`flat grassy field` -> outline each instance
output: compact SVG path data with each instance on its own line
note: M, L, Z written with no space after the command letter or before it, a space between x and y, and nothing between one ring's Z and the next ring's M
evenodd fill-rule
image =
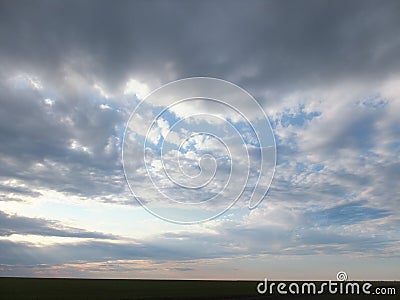
M400 299L400 282L372 282L375 287L381 286L396 287L396 295L313 295L307 295L285 296L277 295L261 296L257 294L256 287L258 282L250 281L210 281L188 280L123 280L101 279L57 279L23 278L0 278L0 300L18 300L23 299L40 300L55 299L64 300L90 300L94 299L98 300L109 299L119 300L140 299L289 299L349 299Z
M110 299L186 299L207 299L214 298L219 299L231 296L247 296L256 295L256 282L237 281L192 281L170 280L117 280L107 279L103 280L97 279L50 279L28 278L0 278L0 300L13 299L22 299L43 300L48 299L73 300L99 299L97 300Z

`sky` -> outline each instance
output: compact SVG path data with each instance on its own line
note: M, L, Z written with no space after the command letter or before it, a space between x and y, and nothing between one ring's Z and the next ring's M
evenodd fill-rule
M211 279L334 280L338 271L345 271L352 280L400 280L400 188L400 3L396 1L304 1L177 1L50 1L0 0L0 275L34 277ZM248 204L258 197L263 200L252 210Z

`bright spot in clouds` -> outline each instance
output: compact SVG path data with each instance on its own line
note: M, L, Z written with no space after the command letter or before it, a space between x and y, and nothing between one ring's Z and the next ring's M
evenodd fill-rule
M146 84L134 79L129 79L129 80L126 84L124 91L124 95L136 95L137 98L141 100L145 98L149 93L150 92L148 87Z

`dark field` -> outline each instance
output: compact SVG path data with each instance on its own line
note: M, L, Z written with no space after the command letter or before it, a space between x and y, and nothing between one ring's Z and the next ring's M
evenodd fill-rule
M22 299L43 300L48 299L70 300L113 299L117 300L140 299L288 299L286 298L296 299L400 299L400 282L371 282L374 287L396 287L396 295L309 295L283 296L277 294L263 297L257 294L256 287L258 282L248 281L210 281L178 280L115 280L107 279L103 280L87 279L49 279L27 278L0 278L0 299L3 300L13 299L17 300Z

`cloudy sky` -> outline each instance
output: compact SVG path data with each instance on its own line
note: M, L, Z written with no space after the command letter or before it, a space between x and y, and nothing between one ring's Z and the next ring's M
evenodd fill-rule
M19 276L131 278L272 279L335 279L338 271L345 270L350 279L400 280L400 187L400 3L396 1L152 1L51 1L3 1L0 7L0 276ZM230 101L246 118L201 99L183 102L168 109L164 98L145 99L150 92L178 79L203 76L226 80L244 89L254 97L269 119L271 127L255 125L266 135L266 144L255 141L252 129L259 116L243 98L233 96ZM148 212L131 193L131 187L145 206L166 209L161 213L176 212L173 206L164 205L160 193L184 206L206 201L202 211L218 211L234 200L237 186L245 191L236 203L222 215L203 223L179 224L163 220ZM249 191L258 184L261 192L267 189L276 153L275 174L267 196L256 209L248 209ZM262 149L266 150L266 177L256 183ZM196 220L205 217L197 211L182 221ZM204 187L177 191L185 184ZM233 189L224 189L226 181L232 182ZM129 119L127 144L123 140ZM122 162L122 148L128 159ZM216 200L222 189L224 197ZM195 135L206 130L208 135Z

